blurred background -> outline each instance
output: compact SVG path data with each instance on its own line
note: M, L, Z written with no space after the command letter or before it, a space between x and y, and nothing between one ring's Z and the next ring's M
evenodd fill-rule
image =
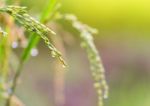
M61 2L62 6L60 10L63 13L72 13L76 15L81 21L99 30L99 34L94 36L96 44L103 61L106 71L106 78L109 84L110 91L109 98L105 100L105 106L150 106L150 97L149 93L150 87L150 26L150 0L62 0ZM54 64L54 60L49 57L49 52L42 41L40 46L39 44L39 54L36 58L32 57L29 62L25 65L24 70L22 74L21 84L18 86L17 95L28 106L54 106L54 93L55 89L53 85L53 80L55 76ZM77 40L73 40L71 44L66 46L66 54L67 60L69 64L69 69L66 73L65 80L65 106L96 106L97 98L96 92L93 87L93 83L91 75L88 61L86 56L85 51L80 48ZM28 9L32 15L38 15L43 9L47 2L47 0L22 0L22 5L28 7Z

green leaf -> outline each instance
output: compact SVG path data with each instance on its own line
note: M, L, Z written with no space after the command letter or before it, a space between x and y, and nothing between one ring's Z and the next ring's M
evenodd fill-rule
M43 23L44 22L48 20L49 18L50 20L50 18L54 12L54 11L56 7L59 2L59 0L49 0L47 5L41 15L40 21Z
M21 59L21 61L25 62L26 61L29 59L32 48L36 47L36 46L38 43L40 39L40 38L38 35L37 37L35 33L31 33L33 34L29 37L29 42L27 47L24 49Z
M49 49L51 51L52 57L58 58L63 65L64 66L66 66L66 64L62 57L61 53L60 53L50 41L47 36L50 34L56 35L55 34L55 32L54 32L46 26L43 24L39 22L33 18L29 15L27 14L26 7L14 6L5 6L7 7L0 8L2 11L7 13L12 16L13 16L13 18L17 21L25 28L30 32L33 32L38 35L43 39L46 45ZM34 37L33 39L35 39Z
M29 42L27 48L23 51L22 60L23 61L29 60L27 59L30 57L30 53L32 49L32 48L36 47L40 40L40 38L38 35L37 37L35 33L30 35L32 37L29 38ZM45 21L51 17L51 13L52 14L54 9L58 2L58 0L49 0L48 3L48 4L45 8L41 15L40 20L40 22L44 23Z

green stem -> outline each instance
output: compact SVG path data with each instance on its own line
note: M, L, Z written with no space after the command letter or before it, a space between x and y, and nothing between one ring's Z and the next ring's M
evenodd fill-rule
M15 92L17 84L17 82L22 71L22 69L24 64L21 60L19 67L18 65L18 68L14 77L13 83L11 89L11 93L10 91L9 97L6 102L6 105L4 106L11 106L11 99Z

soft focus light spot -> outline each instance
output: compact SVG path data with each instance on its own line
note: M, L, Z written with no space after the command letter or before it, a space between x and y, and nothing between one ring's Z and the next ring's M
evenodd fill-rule
M12 48L17 48L18 46L18 42L14 41L12 44Z
M35 48L31 50L31 56L35 57L36 56L37 56L39 52L38 53L38 49Z

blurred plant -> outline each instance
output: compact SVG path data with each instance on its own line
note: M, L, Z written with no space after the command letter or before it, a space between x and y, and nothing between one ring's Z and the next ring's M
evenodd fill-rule
M91 66L92 75L93 75L95 81L94 86L96 89L99 96L99 106L102 106L103 104L102 100L103 98L107 98L108 96L108 88L105 78L104 71L105 73L104 68L99 55L97 50L93 42L93 38L92 36L93 34L97 34L97 30L90 27L84 24L83 24L77 20L77 18L73 15L68 14L64 16L64 18L65 20L70 22L75 29L80 33L80 36L79 36L81 40L81 47L85 48L87 52L87 53Z
M63 14L65 15L59 14L57 17L58 22L60 22L63 27L64 28L68 27L71 28L66 30L69 30L71 32L75 32L73 33L78 34L81 41L81 47L85 48L87 53L88 57L91 67L92 75L94 79L94 87L96 88L98 96L98 106L103 106L103 98L108 98L108 86L105 79L104 68L101 59L97 50L94 44L92 35L95 34L99 33L98 32L96 29L92 28L87 25L82 23L79 21L78 21L77 17L71 14Z
M51 42L48 37L50 34L55 35L57 35L55 33L46 26L43 24L46 24L51 21L55 24L61 25L65 25L65 24L61 22L68 22L73 29L78 33L74 33L80 35L79 37L81 40L81 46L86 49L87 53L91 66L92 74L94 78L94 85L96 89L99 96L98 99L99 101L98 106L103 106L103 98L107 98L108 94L108 87L105 79L104 70L100 57L96 48L93 42L93 39L92 34L96 34L97 30L90 27L78 21L76 17L72 15L60 14L58 10L60 6L59 0L49 0L49 2L45 9L42 13L40 17L40 22L36 20L29 15L27 14L26 7L14 6L4 6L0 8L0 12L2 13L3 12L8 14L11 16L5 15L7 14L1 15L2 26L3 24L4 29L6 29L6 32L2 31L2 29L0 29L0 34L4 36L0 36L0 100L1 102L1 98L5 98L6 100L5 106L23 106L23 105L18 98L14 95L18 80L19 77L22 71L22 69L26 61L29 59L30 55L36 56L38 53L37 49L35 49L40 40L40 38L42 38L49 49L50 49L52 56L58 58L65 68L67 66L65 61L63 59L61 54L55 47L52 43L52 41L56 41L55 45L63 45L63 42L61 42L61 38L59 38L53 39L54 38L52 35ZM23 52L21 58L12 58L19 62L18 63L10 61L12 57L15 57L15 55L11 48L16 48L19 44L23 44ZM57 84L57 79L61 77L61 80L64 80L64 76L63 72L60 77L57 73L56 75L56 82ZM14 72L14 76L11 81L9 77L12 76L11 73L11 65ZM64 88L63 81L59 87L59 88L63 87L62 88L57 90L56 91L65 89ZM63 50L63 54L65 53L65 49L64 46L61 46L60 49ZM26 34L30 34L29 38L27 38L23 35ZM19 26L23 26L27 31L27 33L23 28L17 27ZM64 104L60 102L61 103L55 103L60 106ZM2 4L6 5L6 3L2 1ZM59 82L56 86L57 88L60 83ZM5 37L7 31L8 35L8 36ZM18 36L14 36L15 34L18 35ZM18 34L22 35L20 37ZM18 42L21 40L23 42ZM64 94L61 91L62 95ZM0 105L4 105L5 104L0 104ZM7 0L8 3L9 0ZM36 36L39 35L41 36ZM17 65L14 64L16 63ZM57 92L56 95L57 97ZM58 102L60 101L55 101Z
M1 27L0 28L0 35L5 36L7 35L7 33L3 31Z

